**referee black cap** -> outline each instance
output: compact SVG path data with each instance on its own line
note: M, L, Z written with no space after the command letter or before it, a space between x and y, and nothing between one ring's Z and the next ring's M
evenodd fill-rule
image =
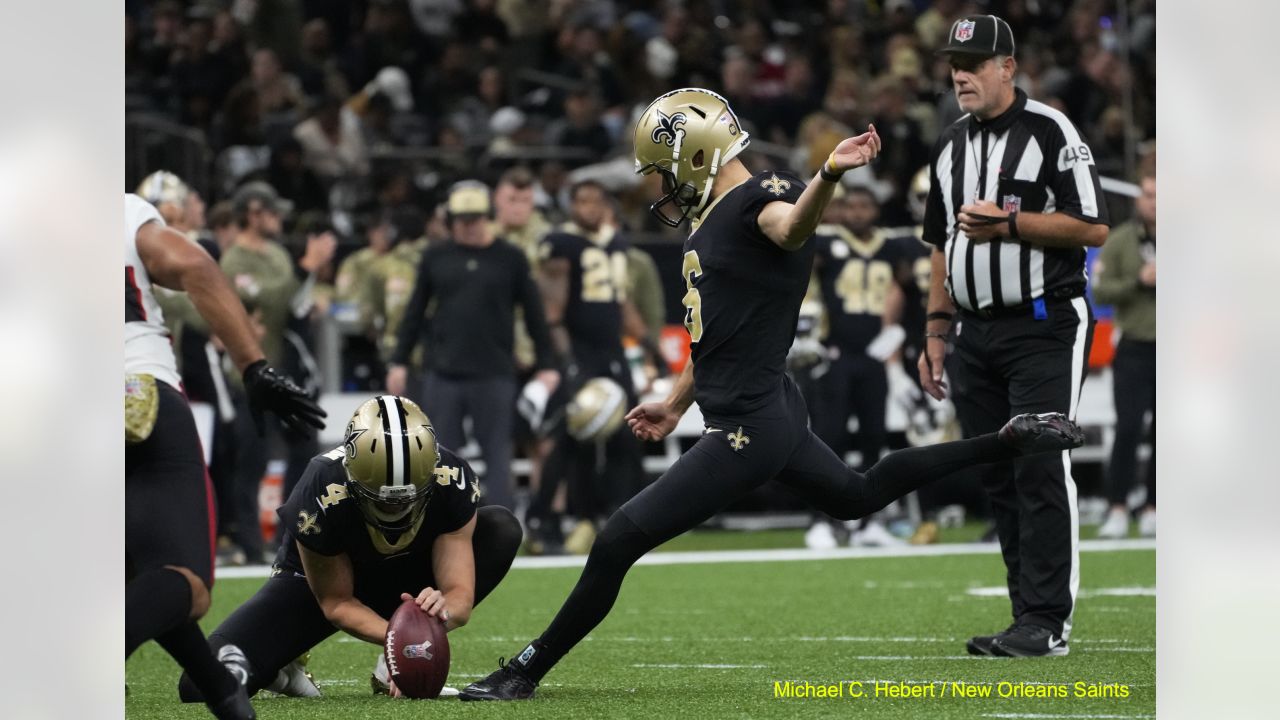
M994 15L980 15L959 19L952 25L946 46L939 50L938 54L958 53L985 56L1005 55L1012 56L1015 51L1015 44L1011 28L1004 20Z

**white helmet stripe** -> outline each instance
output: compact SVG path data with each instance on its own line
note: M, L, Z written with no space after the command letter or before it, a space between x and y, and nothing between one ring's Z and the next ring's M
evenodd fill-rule
M404 456L402 439L404 435L404 427L401 415L392 406L398 399L394 396L385 395L378 398L383 420L383 431L387 457L387 472L386 485L400 485L404 483Z

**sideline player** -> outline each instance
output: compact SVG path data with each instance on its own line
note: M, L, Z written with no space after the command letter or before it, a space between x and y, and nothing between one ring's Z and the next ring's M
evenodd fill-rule
M610 198L606 189L596 181L586 180L571 186L570 222L545 236L541 244L538 275L553 347L562 364L565 381L551 404L563 406L591 379L602 377L612 380L626 392L628 406L637 400L623 344L623 335L645 336L644 322L627 294L630 241L608 218ZM539 488L527 514L532 536L545 548L558 534L559 516L550 508L561 484L567 477L570 512L580 519L565 546L572 552L584 554L594 538L597 516L604 517L632 495L642 478L642 448L631 434L619 432L601 443L574 440L563 416L553 432L555 445L544 465Z
M784 368L814 258L810 238L842 172L868 164L880 151L880 139L874 129L838 143L815 180L806 187L797 177L770 171L752 174L737 157L749 140L724 98L710 91L690 88L663 94L646 109L637 124L635 146L637 172L661 174L666 194L650 210L670 226L693 220L684 255L686 326L692 341L691 361L664 402L643 403L626 416L635 436L653 442L667 436L696 397L706 422L705 434L668 471L614 514L598 535L578 583L550 626L513 660L461 692L462 700L513 700L530 698L544 675L610 612L628 568L648 551L699 523L775 476L823 511L843 520L863 517L936 477L973 464L1013 458L1024 453L1066 449L1083 443L1079 429L1061 414L1017 416L998 432L967 440L893 453L863 474L853 471L808 429L805 403Z
M316 697L321 693L296 659L339 630L380 647L385 639L388 620L404 599L415 598L425 613L443 620L448 631L467 624L474 607L494 589L508 571L523 538L518 520L501 505L478 508L479 490L473 469L451 450L438 444L429 419L413 401L385 394L362 403L346 426L344 444L313 458L285 504L277 512L282 526L288 529L266 584L210 634L209 642L251 695L262 689L297 697ZM178 685L184 703L200 700L198 691L185 674Z
M243 307L218 266L205 250L165 224L155 207L136 195L124 194L125 265L126 483L126 659L145 641L154 639L183 667L208 698L209 709L218 718L255 718L255 713L241 687L213 656L196 622L208 611L213 577L213 500L195 423L184 394L170 340L153 286L187 291L195 307L223 343L242 374L251 409L260 426L262 411L271 410L291 427L320 426L325 413L288 380L268 366Z

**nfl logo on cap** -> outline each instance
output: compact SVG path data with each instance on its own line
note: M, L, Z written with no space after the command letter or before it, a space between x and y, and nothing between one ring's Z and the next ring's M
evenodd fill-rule
M954 36L957 41L963 42L972 38L974 33L975 22L971 20L962 20L957 23Z

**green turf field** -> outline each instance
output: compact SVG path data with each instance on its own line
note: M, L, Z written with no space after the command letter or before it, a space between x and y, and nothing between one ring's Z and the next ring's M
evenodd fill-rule
M371 695L367 681L379 648L337 635L314 650L310 665L327 697L316 701L259 696L254 703L261 718L399 718L403 717L670 718L832 716L901 717L1152 717L1155 711L1155 552L1147 550L1082 553L1082 579L1070 657L1033 660L969 658L962 641L974 632L999 630L1008 623L1008 602L998 592L1004 570L996 554L925 557L641 566L633 569L611 616L547 677L534 701L501 706L465 704L453 700L397 701ZM578 569L516 569L476 612L470 625L450 635L453 662L450 684L459 687L496 668L499 656L511 657L547 624L577 578ZM202 706L179 706L174 689L178 669L158 646L148 643L126 665L128 718L208 718ZM206 630L250 595L262 580L219 580ZM775 683L842 684L844 698L775 698ZM914 699L874 697L876 680L903 683L935 696ZM1128 698L1075 697L1077 683L1127 685ZM1060 685L1067 698L999 697L1018 693L1055 692ZM960 698L955 683L965 683L990 697ZM701 549L708 543L685 539L679 549ZM747 533L719 534L739 542ZM857 681L866 697L849 697L858 687Z

